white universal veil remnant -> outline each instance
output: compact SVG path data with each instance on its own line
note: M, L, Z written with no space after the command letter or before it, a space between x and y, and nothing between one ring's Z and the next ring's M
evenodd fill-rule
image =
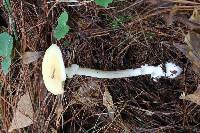
M151 75L151 77L155 80L161 77L175 78L176 77L181 74L182 70L178 65L177 67L174 63L170 63L168 61L165 65L166 71L163 70L162 65L154 66L149 66L146 64L142 66L139 68L133 69L129 69L114 71L107 71L97 70L88 68L84 68L78 67L80 66L76 64L72 64L71 67L65 68L64 69L64 65L61 52L58 46L54 44L52 44L47 50L44 57L42 65L42 72L45 85L48 90L52 93L56 95L58 94L62 94L64 92L62 84L66 77L71 78L75 75L80 75L93 77L100 78L105 78L109 79L120 78L130 77L144 75Z

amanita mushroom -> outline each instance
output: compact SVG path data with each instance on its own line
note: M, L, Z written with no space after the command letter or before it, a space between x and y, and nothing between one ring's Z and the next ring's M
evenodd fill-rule
M182 72L182 69L178 66L172 63L166 63L165 65L166 69L166 73L162 68L162 65L154 66L148 66L146 63L145 65L135 69L129 69L114 71L107 71L97 70L88 68L84 68L78 67L80 66L76 64L72 64L71 67L65 68L62 56L60 49L57 45L53 44L46 50L44 57L42 65L42 71L45 87L46 85L47 90L56 95L58 94L62 94L64 92L63 85L64 80L65 81L66 77L71 78L75 75L80 75L93 77L100 78L105 78L109 79L120 78L130 77L142 75L151 75L151 77L155 80L161 77L175 78L176 77Z

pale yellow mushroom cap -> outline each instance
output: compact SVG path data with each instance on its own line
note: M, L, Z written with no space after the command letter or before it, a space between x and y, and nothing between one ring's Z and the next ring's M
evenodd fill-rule
M42 66L42 70L43 80L46 87L48 91L49 91L55 95L62 94L64 93L63 83L66 79L65 68L61 51L59 47L55 44L52 44L46 51L43 59Z

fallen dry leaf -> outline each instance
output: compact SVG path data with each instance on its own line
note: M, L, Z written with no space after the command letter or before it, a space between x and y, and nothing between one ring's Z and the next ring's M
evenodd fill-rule
M182 99L190 101L195 103L199 105L200 105L200 85L198 85L197 90L192 94L186 95L186 97L184 92L179 98Z
M172 25L175 20L175 17L177 13L177 7L175 6L173 6L170 11L169 14L165 14L164 13L163 18L168 26Z
M187 44L190 51L194 53L194 55L199 56L200 55L199 51L200 53L199 49L200 51L200 34L197 33L193 31L192 31L188 32L188 33L185 37L185 41Z
M145 2L149 3L153 5L157 5L158 7L162 6L166 6L170 4L172 5L174 3L167 0L146 0Z
M104 93L103 96L103 105L106 106L109 113L110 118L113 119L114 119L114 113L115 111L113 102L112 97L109 92L107 88L106 88Z
M189 20L196 23L200 23L200 17L199 12L197 8L196 7L193 11L193 13L190 18Z
M39 52L25 52L22 56L22 60L24 64L29 64L37 60L42 56L42 52L41 51Z
M92 79L85 80L81 85L78 90L74 93L73 97L73 101L71 101L71 103L75 103L78 102L88 106L89 107L93 107L98 105L99 101L99 99L102 99L102 93L100 92L101 88L101 87L98 81L96 81L91 78Z
M198 74L200 74L200 57L198 52L200 49L200 48L198 48L200 45L200 44L198 41L200 38L199 39L200 35L199 37L195 35L193 35L197 33L195 33L193 34L193 31L191 31L188 33L189 34L185 36L185 41L187 45L175 44L173 45L178 49L189 59L192 64L192 67L194 71ZM195 36L199 38L197 38L195 40ZM197 46L195 45L199 45L199 46ZM194 39L191 39L192 38Z
M199 100L200 94L190 94L185 96L185 94L182 94L180 97L180 99L182 99L190 101L195 103L199 105L200 105L200 98Z
M188 50L187 46L186 45L182 45L178 43L174 43L174 46L179 50L185 55L187 54Z
M51 130L50 128L51 133L57 133L57 130L52 127Z
M191 51L196 53L193 53L197 56L199 56L199 52L198 54L200 47L200 34L198 32L199 27L200 28L199 26L198 29L194 29L193 30L188 32L188 33L185 37L185 41L187 44L190 50L193 50ZM199 24L200 24L200 15L198 10L196 8L195 10L194 8L193 13L190 18L189 20L192 22Z
M30 97L28 92L22 96L17 104L17 108L14 112L14 114L11 125L9 129L9 132L14 131L12 130L17 129L29 126L30 125L33 123L33 109Z
M182 51L185 56L189 59L192 64L192 67L194 71L198 74L200 74L200 35L198 31L198 30L200 27L199 25L198 29L194 29L190 31L189 31L187 35L185 35L185 40L184 40L187 45L185 46L175 45L175 47L179 49L181 51ZM193 13L190 18L190 21L195 23L200 24L200 17L199 13L197 9L194 9Z

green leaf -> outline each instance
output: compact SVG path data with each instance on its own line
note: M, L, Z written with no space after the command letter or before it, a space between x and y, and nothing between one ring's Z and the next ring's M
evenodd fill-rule
M17 40L18 40L18 37L16 28L16 24L14 20L14 18L12 14L12 9L11 5L10 0L3 0L3 4L8 14L9 18L9 23L13 32L14 36L14 39Z
M8 34L7 32L4 32L0 34L0 56L5 57L10 56L12 51L13 45L13 37Z
M56 27L54 31L54 37L58 40L62 39L60 38L64 38L64 37L69 31L69 26L67 25L60 25Z
M11 63L11 57L10 59L11 55L13 46L13 37L8 34L7 32L4 32L0 34L0 56L2 56L4 58L2 62L1 63L2 69L5 75L6 74L9 72L9 68Z
M65 36L69 31L70 27L67 25L68 17L68 13L66 11L62 12L62 13L59 17L57 21L58 24L57 25L54 31L54 36L57 40L61 40L60 39L65 37Z
M112 3L113 0L95 0L95 2L96 4L106 8L107 6L108 8L108 4Z
M1 63L2 68L3 72L5 75L9 72L9 68L11 63L11 58L10 57L6 57L6 59L5 57Z
M66 25L66 24L68 20L68 13L65 11L63 12L62 13L59 17L57 21L58 21L58 24L65 25Z
M11 7L10 0L3 0L3 4L6 9L6 10L10 12L11 11Z

